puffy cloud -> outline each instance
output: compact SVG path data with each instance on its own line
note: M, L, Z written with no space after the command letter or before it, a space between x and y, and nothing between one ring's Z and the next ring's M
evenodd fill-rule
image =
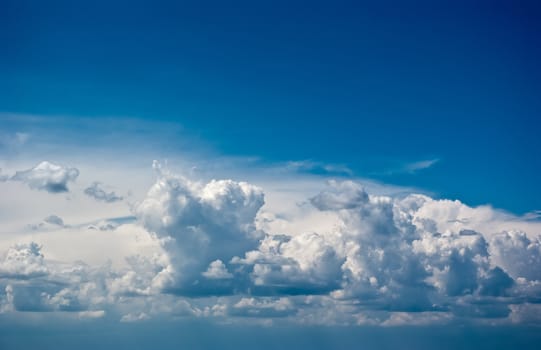
M231 180L214 180L204 185L179 176L174 176L163 170L155 163L159 179L152 187L143 201L136 206L135 214L145 228L155 235L160 241L170 260L168 268L169 276L163 288L182 290L194 285L213 260L227 261L232 258L256 247L261 234L256 230L254 222L257 212L264 203L263 192L259 188L243 182L235 182Z
M325 292L335 299L353 301L363 310L385 310L393 312L446 312L445 320L451 314L462 317L468 312L469 317L507 317L510 310L507 305L518 296L532 298L540 293L533 288L523 286L518 290L514 279L521 277L531 281L539 279L539 243L528 239L525 234L483 234L470 228L470 223L476 220L484 222L497 219L497 215L487 207L470 208L457 201L435 200L423 195L411 195L401 198L368 195L356 182L346 181L341 183L329 182L329 189L311 198L311 202L318 210L337 212L339 220L334 230L315 234L301 233L292 237L275 235L264 238L257 250L247 252L244 258L233 259L233 263L252 265L251 277L255 287L251 291L258 292L257 286L275 287L267 290L284 294L317 293L316 285L328 286ZM508 302L495 304L490 298L507 296ZM472 225L476 228L483 225Z
M316 233L305 233L292 237L283 235L267 236L261 242L258 250L247 252L244 259L234 258L233 262L238 264L253 265L253 271L251 275L254 285L254 292L262 293L311 294L323 293L338 288L341 277L340 267L343 262L331 245L324 237Z
M99 201L110 203L120 201L124 198L118 195L114 191L107 192L101 187L101 183L95 182L83 191L87 195Z
M537 304L541 299L541 242L531 232L503 229L515 223L522 224L516 217L500 225L507 217L488 207L471 208L458 201L436 200L424 195L381 196L369 195L357 181L330 182L325 189L302 204L302 210L317 219L309 229L279 233L257 229L262 216L272 222L276 217L267 206L264 213L259 212L265 202L262 189L247 183L228 180L214 180L204 183L172 174L156 163L157 179L144 198L132 206L136 221L149 232L157 249L151 254L141 254L127 258L127 266L115 269L110 266L93 267L80 263L57 263L45 260L40 246L34 243L10 247L0 261L0 311L5 312L40 311L66 311L82 318L112 316L126 323L168 315L172 317L198 317L242 319L246 317L268 319L274 322L297 322L319 324L378 324L383 325L428 324L466 320L536 323L538 319L524 306ZM107 223L133 222L133 216L109 220L93 226L106 229ZM60 218L51 215L45 221L50 225L64 225ZM319 227L320 218L334 221L323 228ZM281 216L280 220L295 221L295 215Z
M48 270L45 264L43 255L41 252L41 248L35 241L27 244L17 244L9 248L5 256L0 262L0 277L6 278L25 279L43 276L48 274Z
M114 301L114 297L108 292L108 281L116 278L109 268L92 268L82 263L63 264L56 262L49 262L45 264L43 254L39 251L39 247L31 242L26 249L31 251L20 255L32 255L35 262L26 266L33 266L32 270L20 271L3 276L4 280L0 279L0 284L5 292L3 309L7 311L30 312L77 312L81 318L91 317L93 312L98 312ZM20 252L26 250L18 246Z
M492 237L490 247L492 261L501 267L514 278L524 278L528 280L536 280L541 281L541 241L539 237L532 240L528 238L524 232L518 231L504 231Z
M86 283L79 287L72 280L72 284L66 285L61 284L53 279L49 280L34 280L26 282L19 282L7 285L6 291L13 310L21 312L52 312L56 311L71 312L93 311L88 309L97 306L91 304L92 300L85 297L83 289L87 288Z
M165 284L168 280L170 276L170 263L168 257L164 255L155 255L149 258L143 256L138 255L125 258L130 267L128 270L112 279L108 283L108 289L111 294L115 296L147 296L159 291L155 291L155 285L159 287Z
M423 195L410 195L405 197L371 196L359 184L352 181L330 182L328 189L311 198L310 202L317 210L336 213L338 220L333 230L322 232L299 232L290 235L270 234L257 238L261 233L255 229L254 220L263 202L262 191L247 184L224 180L202 184L159 171L159 178L144 201L137 206L136 214L146 228L159 238L167 256L167 262L152 283L162 281L162 290L173 290L186 295L208 294L213 288L216 294L244 291L259 298L269 295L318 295L355 304L358 310L387 311L399 316L387 323L396 323L401 312L445 313L445 320L451 315L461 317L469 313L471 317L508 317L510 300L526 292L530 299L538 293L535 288L522 284L521 290L517 289L516 278L534 281L539 278L539 245L525 236L505 234L486 236L474 229L482 226L469 224L475 220L487 222L498 216L486 207L470 208L457 201L435 200ZM495 297L510 299L492 309L481 305ZM209 280L222 281L221 285L199 280L201 275Z
M14 181L20 181L27 184L31 189L42 190L52 193L68 192L68 183L75 181L79 174L79 170L76 168L59 165L45 161L44 161L30 169L22 171L17 171L10 179Z
M227 269L224 263L220 260L216 260L212 262L211 262L208 268L205 272L202 273L202 275L209 279L228 279L233 278L233 275L227 271Z

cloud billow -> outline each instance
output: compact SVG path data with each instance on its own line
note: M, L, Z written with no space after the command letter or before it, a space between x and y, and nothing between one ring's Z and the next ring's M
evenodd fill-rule
M211 181L205 185L181 177L175 176L161 170L156 166L158 173L158 180L148 193L147 197L135 208L135 214L145 228L156 235L167 255L170 264L160 279L163 288L181 290L200 279L202 275L208 277L213 276L211 263L216 261L227 262L236 256L256 247L263 234L255 228L255 218L264 201L263 190L250 184L228 180Z
M16 172L9 180L23 182L33 189L46 191L50 193L56 193L69 192L68 183L75 181L79 175L79 171L77 168L58 165L47 161L43 161L34 167L30 169Z
M541 299L541 240L519 229L509 230L509 224L521 226L515 217L510 220L488 207L471 208L458 201L436 200L424 195L414 194L398 197L371 195L356 181L329 182L327 188L308 199L306 210L336 220L332 229L321 230L315 225L312 230L282 233L261 230L256 220L265 202L263 190L251 184L229 180L213 180L205 184L171 173L156 163L157 179L143 200L134 205L133 210L138 224L147 230L160 247L161 254L129 257L127 268L115 272L111 267L96 268L82 265L69 269L45 261L39 247L33 244L12 247L0 263L0 272L6 280L0 310L23 310L92 312L88 315L118 314L123 321L138 322L165 314L222 319L279 319L294 322L324 324L372 324L387 325L462 322L537 322L526 305L535 305ZM25 298L37 298L34 303L21 304ZM297 220L293 214L288 221ZM127 307L117 305L119 300Z
M27 279L44 276L48 274L48 269L45 263L43 254L41 252L41 247L34 242L26 244L17 244L9 248L4 257L0 262L0 277L6 278Z
M176 285L182 295L183 285L197 285L201 276L230 276L228 270L233 272L232 290L263 296L325 295L338 302L355 301L361 310L385 310L389 312L438 312L457 316L464 313L464 303L471 298L470 308L482 316L491 316L477 304L481 301L488 302L494 297L509 301L500 306L499 317L507 317L511 310L508 306L523 293L537 293L516 284L539 280L539 241L532 241L523 234L505 232L498 235L487 235L468 228L457 215L461 210L474 210L456 201L437 201L423 195L412 195L402 198L368 195L360 185L352 181L331 182L328 189L309 199L318 210L335 213L340 218L336 230L329 232L299 232L290 236L267 234L254 247L254 218L263 201L261 192L247 185L229 181L215 181L203 186L163 174L136 211L147 229L162 239L170 264L166 270L172 275L168 281ZM441 231L438 226L454 224L452 228ZM190 295L197 294L197 288L190 288ZM506 253L514 259L504 259ZM202 283L201 288L208 288L208 284ZM256 249L245 249L251 245Z

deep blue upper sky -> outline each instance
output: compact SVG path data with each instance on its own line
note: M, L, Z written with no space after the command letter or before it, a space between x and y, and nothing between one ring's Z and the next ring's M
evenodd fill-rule
M300 3L268 1L118 2L29 1L1 0L0 5L0 111L44 115L83 116L126 116L147 119L175 120L225 154L259 156L268 162L305 159L348 165L358 176L372 177L388 183L417 186L448 198L458 198L471 205L488 203L518 213L541 209L539 139L541 102L541 6L532 1L396 1ZM413 173L400 172L408 163L439 158L434 167Z

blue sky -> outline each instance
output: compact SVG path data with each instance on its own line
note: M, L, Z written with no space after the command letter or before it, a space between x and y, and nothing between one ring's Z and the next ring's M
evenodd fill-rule
M541 322L541 193L539 189L541 86L541 6L534 1L336 1L332 2L202 1L149 2L145 1L0 1L0 349L57 348L167 348L295 348L464 348L481 349L536 348Z
M0 105L5 112L54 116L121 117L175 121L225 154L258 156L267 161L309 160L346 165L358 175L396 184L421 187L443 197L460 199L471 205L490 204L519 214L541 208L537 179L541 166L538 155L540 96L539 6L532 2L454 1L406 3L385 1L379 4L360 2L310 3L240 2L163 2L159 6L141 2L90 3L84 4L3 1L1 18ZM402 171L409 163L438 159L431 169L412 173Z

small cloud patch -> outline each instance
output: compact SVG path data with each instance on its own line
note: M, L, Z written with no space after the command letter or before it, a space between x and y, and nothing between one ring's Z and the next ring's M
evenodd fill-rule
M122 196L118 196L114 191L108 192L102 188L102 184L98 182L94 182L93 184L85 189L84 192L87 196L91 197L99 201L110 203L120 201L124 198Z

